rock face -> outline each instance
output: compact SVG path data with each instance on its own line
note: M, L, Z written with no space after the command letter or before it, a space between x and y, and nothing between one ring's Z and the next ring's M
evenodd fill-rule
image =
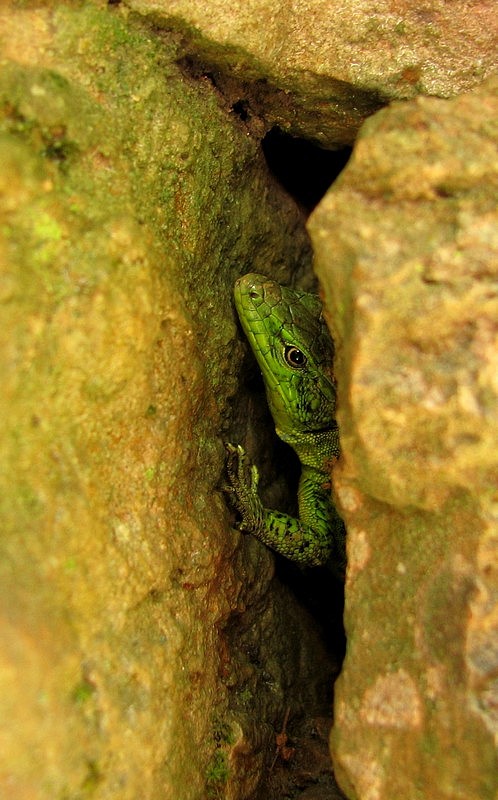
M289 269L309 265L309 244L298 212L270 179L259 147L221 105L210 83L186 80L176 63L178 50L110 8L58 4L37 9L15 4L1 8L2 64L0 76L0 342L1 425L0 650L0 795L11 800L67 798L166 798L247 797L258 788L266 755L274 751L273 724L313 699L330 665L304 614L284 589L275 589L271 557L262 547L233 531L220 491L230 396L235 393L241 360L230 293L236 275L271 265L284 281Z
M331 743L337 775L350 797L365 799L431 797L435 800L495 798L498 787L497 739L498 537L496 503L498 404L498 203L498 84L496 80L476 91L448 101L423 98L382 111L364 126L350 163L310 220L318 273L325 291L331 325L338 347L339 421L344 454L335 482L348 527L349 570L346 601L347 657L336 688L336 723Z
M253 270L283 281L310 281L311 251L302 216L270 176L259 140L273 124L332 148L353 142L364 119L389 101L427 93L451 97L480 83L492 68L494 4L376 3L293 2L289 4L130 0L120 3L10 2L0 6L0 450L3 458L0 479L0 796L15 800L220 800L281 800L283 789L268 794L263 783L287 716L325 714L335 666L307 612L274 576L272 556L259 543L234 531L221 491L225 440L243 441L262 469L263 487L277 508L289 494L275 474L281 469L261 398L254 399L231 304L234 277ZM350 166L312 219L311 229L332 328L337 340L343 461L335 485L350 531L346 618L349 651L338 687L333 753L338 775L350 799L496 798L496 509L492 504L496 481L496 297L491 266L496 264L496 84L449 100L421 98L380 113L362 131ZM307 763L300 752L301 780L305 786ZM304 796L320 797L318 784Z
M351 144L363 120L382 105L394 99L409 98L421 94L450 96L476 85L496 69L496 9L493 1L443 3L438 0L396 2L381 0L374 5L368 0L248 0L243 3L228 4L222 0L129 0L128 5L151 19L159 26L181 31L186 51L212 65L223 89L236 105L242 105L246 117L263 117L263 126L278 125L293 134L314 139L325 147ZM247 84L245 93L227 80L227 74Z

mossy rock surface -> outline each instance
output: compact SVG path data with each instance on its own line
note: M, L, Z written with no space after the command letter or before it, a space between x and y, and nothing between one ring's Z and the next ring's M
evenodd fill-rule
M266 751L255 747L256 736L271 739L271 722L289 700L314 696L317 670L309 657L295 670L299 652L322 652L315 633L306 640L303 615L291 634L289 620L301 614L289 596L273 597L271 556L232 530L220 488L231 400L238 386L242 348L237 338L231 295L234 277L251 269L268 269L285 281L291 267L303 273L311 257L301 217L269 176L260 148L237 119L230 117L210 83L186 78L179 67L176 37L157 37L142 22L104 4L12 5L2 12L2 67L0 77L1 448L2 452L0 592L2 623L0 717L10 723L3 735L0 795L12 798L203 798L228 791L240 798L259 785ZM224 631L231 614L241 613L257 598L265 632L257 668L244 663L243 651L229 652ZM229 710L238 691L251 695L256 734ZM245 758L230 757L239 741Z

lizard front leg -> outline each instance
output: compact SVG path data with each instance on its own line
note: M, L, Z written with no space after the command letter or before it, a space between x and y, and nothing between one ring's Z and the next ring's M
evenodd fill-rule
M229 495L234 506L241 518L238 524L238 529L253 533L264 526L264 509L258 493L259 474L256 466L252 464L243 446L226 443L225 446L228 454L227 461L227 472L230 484L224 489Z
M304 566L317 566L326 562L332 549L332 542L328 529L326 515L315 515L313 526L295 517L273 510L264 508L258 493L258 485L259 477L257 469L251 462L241 445L226 444L228 454L227 471L230 483L226 490L230 494L233 503L240 516L239 529L250 533L278 553ZM311 505L310 488L308 484L305 506ZM324 490L320 486L322 496Z

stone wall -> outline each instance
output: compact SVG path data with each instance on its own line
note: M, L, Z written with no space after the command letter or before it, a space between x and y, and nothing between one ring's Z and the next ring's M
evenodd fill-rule
M496 487L496 205L496 83L481 83L495 67L492 3L378 5L311 2L280 4L128 0L124 3L4 3L0 11L0 219L1 369L0 706L0 794L14 800L60 798L168 798L184 800L270 798L265 782L286 708L304 717L323 707L336 666L309 614L274 576L273 558L263 546L235 531L223 497L224 439L241 439L261 465L266 496L277 505L288 500L268 419L244 378L251 367L235 323L231 295L234 278L250 270L309 286L312 255L301 212L269 173L259 142L273 126L333 149L357 141L350 164L313 215L310 230L330 325L336 339L342 458L334 488L349 529L346 599L347 657L338 685L331 755L342 787L352 799L496 797L496 540L493 492Z

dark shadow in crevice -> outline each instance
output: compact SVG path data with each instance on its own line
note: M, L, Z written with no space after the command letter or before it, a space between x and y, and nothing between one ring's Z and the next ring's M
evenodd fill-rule
M322 639L330 655L341 665L346 649L346 638L343 623L344 599L344 586L327 566L308 568L302 568L287 559L276 555L276 573L281 582L289 588L300 604L311 614L322 633Z
M275 127L262 139L262 148L269 168L274 176L308 216L347 164L352 150L351 146L333 151L323 149L307 140L292 136ZM345 653L346 639L343 624L344 596L344 586L327 566L309 569L303 569L286 559L276 555L276 571L281 582L289 587L300 603L311 614L323 633L323 640L331 655L341 663ZM290 498L296 498L300 467L298 460L289 457L289 448L281 443L275 450L278 474L284 474ZM298 508L284 509L295 514Z
M349 147L333 150L326 150L305 139L292 136L275 127L270 130L262 140L262 148L269 168L281 185L295 200L305 213L309 214L320 201L328 189L346 165L353 149Z
M305 569L274 553L276 578L271 584L277 610L283 591L291 609L289 641L292 641L292 619L304 609L308 614L309 634L312 641L319 642L317 657L313 662L317 677L313 684L321 701L314 707L308 700L304 706L298 695L289 690L289 724L290 750L295 744L298 755L294 764L291 758L288 764L282 757L273 762L257 797L271 800L285 796L297 798L319 780L328 797L345 798L335 783L331 767L315 774L309 764L327 763L327 735L324 740L323 762L318 759L320 739L314 728L318 720L331 726L333 719L334 681L342 665L346 648L346 638L343 623L344 585L327 566ZM292 450L277 437L267 404L261 374L254 358L248 349L241 371L241 399L232 419L234 428L232 441L249 441L256 445L254 451L261 479L260 494L265 506L292 515L297 515L297 491L301 468L299 460ZM275 128L263 138L262 147L269 169L287 193L291 195L305 216L310 213L345 166L351 153L351 148L334 151L326 151L307 141L290 136ZM242 614L235 612L227 626L226 633L230 651L236 654L241 671L258 678L266 692L267 670L260 642L264 637L264 627L260 632L257 606L249 606ZM246 686L239 687L231 702L236 714L244 713L244 699L254 686L249 679ZM244 123L250 116L250 106L240 99L231 108ZM299 761L299 753L308 754L307 771L304 780ZM282 720L273 720L275 735L282 735ZM300 674L298 662L289 670ZM300 609L292 602L289 594L293 595Z

